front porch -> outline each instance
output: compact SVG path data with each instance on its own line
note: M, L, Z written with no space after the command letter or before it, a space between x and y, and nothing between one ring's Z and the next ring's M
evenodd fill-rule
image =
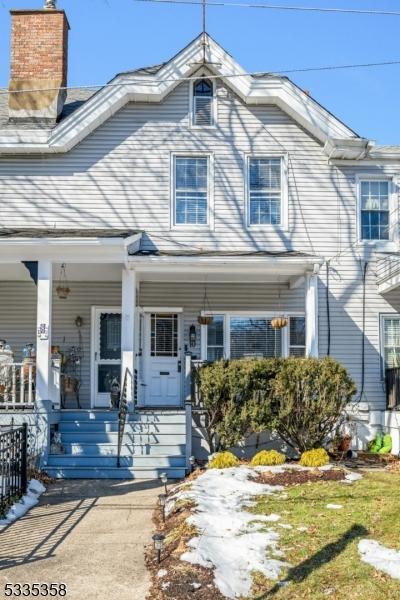
M120 253L108 254L89 244L79 253L59 241L51 249L40 246L43 257L25 264L32 255L19 252L18 260L3 255L0 264L0 337L7 345L8 360L3 360L1 371L4 385L0 389L0 418L1 422L28 420L33 428L40 424L42 462L57 476L117 476L118 427L117 394L112 403L111 392L127 378L126 394L128 414L122 446L122 476L130 476L135 470L153 476L165 468L176 474L187 466L191 450L192 422L190 398L190 361L258 356L318 355L318 262L314 257L259 254L255 256L159 256L137 252L135 243L130 253L120 241ZM65 456L49 455L53 432L59 430ZM58 291L61 264L65 264L69 294L63 299ZM288 319L288 326L282 329L272 329L271 319L282 314ZM212 323L199 325L199 315L212 315ZM27 358L27 349L34 349Z

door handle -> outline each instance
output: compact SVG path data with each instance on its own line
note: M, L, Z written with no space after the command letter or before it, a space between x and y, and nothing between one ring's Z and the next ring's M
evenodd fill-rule
M178 373L182 372L181 371L182 361L180 360L178 360L177 369Z

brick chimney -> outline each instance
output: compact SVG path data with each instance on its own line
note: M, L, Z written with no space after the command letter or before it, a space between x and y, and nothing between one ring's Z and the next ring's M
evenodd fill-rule
M44 8L37 10L11 10L11 70L9 92L18 92L9 94L9 117L11 121L26 121L52 125L62 111L66 96L66 91L59 88L67 86L68 40L69 25L65 12L57 9L55 0L45 0Z

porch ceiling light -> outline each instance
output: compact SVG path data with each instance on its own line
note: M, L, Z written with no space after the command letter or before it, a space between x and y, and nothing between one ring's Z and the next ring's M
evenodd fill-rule
M56 286L56 291L59 299L67 299L71 291L68 285L68 283L66 273L66 266L64 262L61 266L60 270L60 274L57 287Z

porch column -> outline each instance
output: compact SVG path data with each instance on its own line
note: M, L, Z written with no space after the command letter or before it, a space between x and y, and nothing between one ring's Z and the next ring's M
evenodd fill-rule
M36 401L41 402L51 400L51 332L52 310L52 262L45 260L38 262L37 297L37 340L36 363Z
M126 370L128 379L127 394L128 403L132 408L133 400L133 387L134 383L135 355L134 351L135 347L135 332L136 292L136 275L135 271L124 268L122 274L122 310L121 333L121 359L122 373L121 384L122 386Z
M313 273L307 273L305 281L305 311L306 333L306 356L311 357L318 357L318 275Z

